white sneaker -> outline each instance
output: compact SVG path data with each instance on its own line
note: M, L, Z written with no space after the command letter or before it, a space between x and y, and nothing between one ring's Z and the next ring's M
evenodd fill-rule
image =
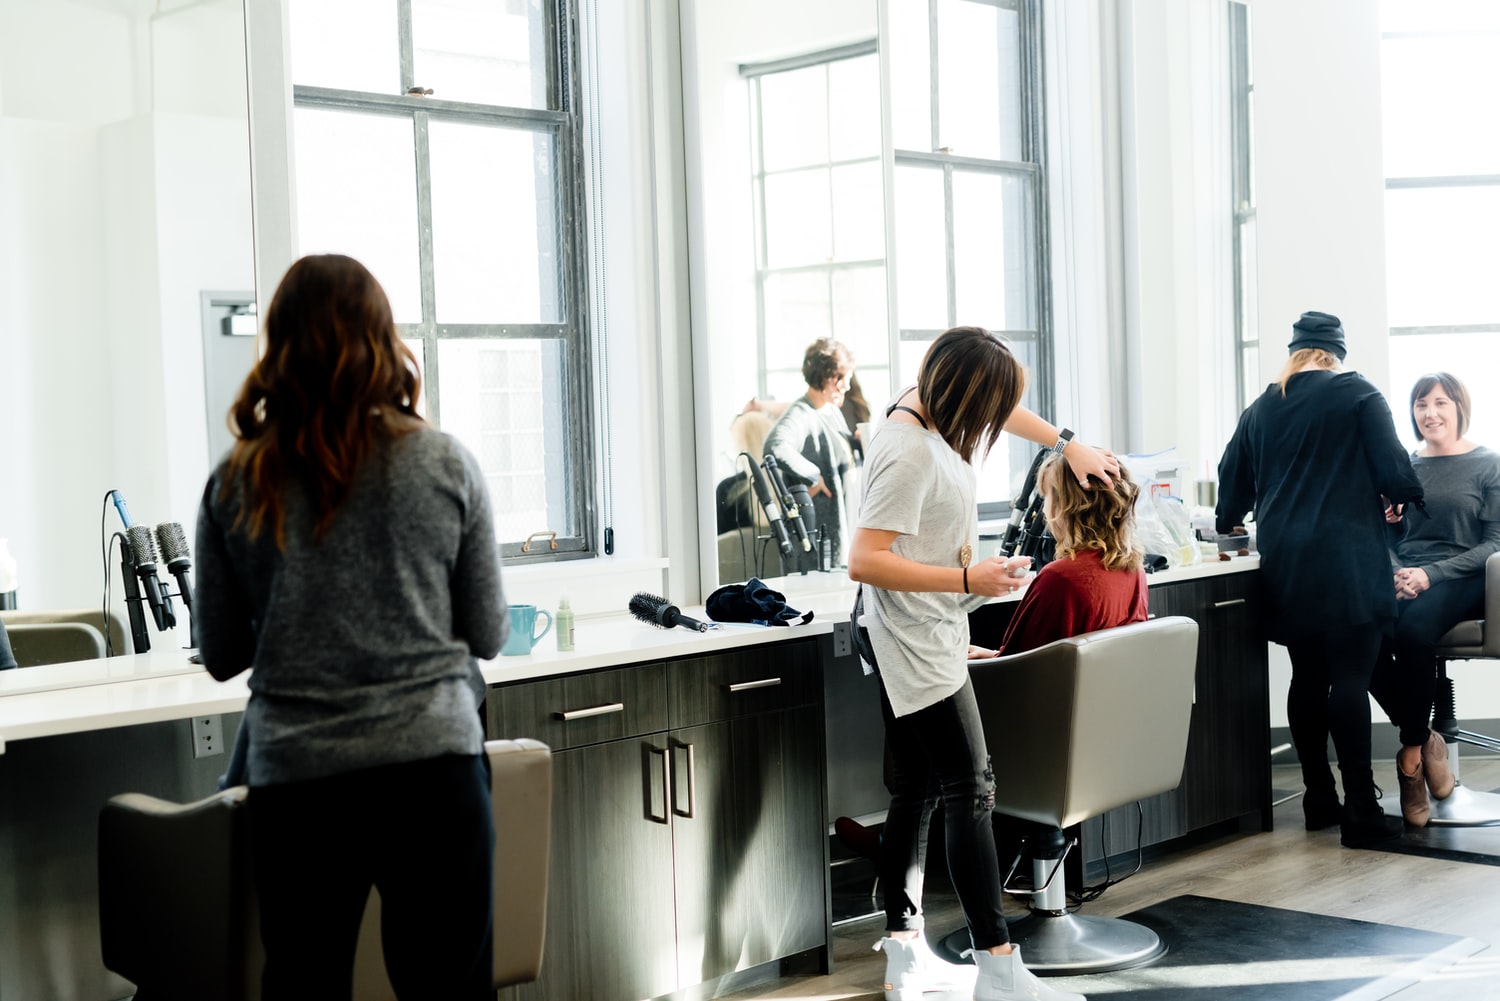
M1013 946L1011 954L993 955L985 951L969 951L964 954L973 958L977 964L978 974L974 997L976 1001L1086 1001L1085 995L1057 990L1047 985L1022 964L1020 946Z
M886 951L887 963L884 987L886 1001L921 1001L926 992L959 992L967 995L973 991L979 971L974 965L949 963L933 952L920 932L914 939L883 938L872 948Z

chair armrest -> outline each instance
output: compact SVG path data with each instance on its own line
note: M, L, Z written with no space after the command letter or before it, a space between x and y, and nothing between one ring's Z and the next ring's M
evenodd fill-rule
M1500 551L1487 557L1484 571L1485 585L1484 619L1486 623L1491 622L1500 623ZM1482 629L1483 643L1483 656L1500 658L1500 625L1493 631L1486 627Z
M532 981L540 975L545 939L552 813L552 765L548 746L532 739L487 741L485 747L491 771L491 788L496 839L494 874L494 974L496 986Z
M207 1001L246 999L247 964L259 960L247 957L248 832L243 808L247 789L238 786L190 804L176 804L134 792L110 798L100 813L98 861L101 953L106 967L134 982L142 993L156 998Z

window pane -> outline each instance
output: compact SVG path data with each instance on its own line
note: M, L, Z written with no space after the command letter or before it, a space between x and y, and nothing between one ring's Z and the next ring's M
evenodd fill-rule
M504 4L491 0L411 0L415 85L434 90L433 96L440 99L539 109L548 109L546 19L540 0L510 0Z
M871 55L836 61L828 65L829 95L830 158L835 161L879 156L881 136L879 92L879 65L877 55Z
M1500 34L1396 38L1386 39L1381 46L1382 100L1385 176L1400 177L1476 174L1500 174L1500 130L1482 125L1475 110L1500 104Z
M823 269L816 271L766 274L764 281L766 360L768 369L795 369L799 371L806 347L817 339L832 335L828 275Z
M391 302L397 323L414 323L422 321L418 244L413 130L411 120L305 107L294 108L298 241L300 253L342 253L359 259L382 284Z
M896 231L897 303L898 326L902 328L943 330L949 326L947 292L947 253L944 227L945 211L942 173L940 169L897 165L895 180Z
M968 0L941 0L938 11L939 121L939 146L963 156L1018 161L1022 159L1021 129L1019 13Z
M517 543L533 532L550 530L562 535L577 535L579 528L567 515L566 479L571 431L565 418L566 343L549 340L441 340L439 344L443 430L454 435L476 454L490 491L498 540Z
M438 323L563 323L555 178L557 168L552 134L434 121L430 125L434 267L437 319Z
M1429 189L1395 189L1386 191L1386 230L1389 324L1394 327L1500 322L1500 252L1495 236L1500 230L1500 187L1458 187Z
M401 93L400 58L396 4L387 4L380 8L380 16L372 16L370 0L289 0L289 27L293 82L298 85L356 90L392 95Z
M927 0L890 0L889 10L890 32L889 45L891 73L892 128L895 148L929 152L933 150L931 96L933 88L929 47L930 31Z
M832 167L833 227L833 258L842 261L882 259L884 255L884 203L880 161L869 162Z
M854 351L856 364L862 372L866 366L886 366L888 358L887 292L884 266L873 266L850 269L837 269L832 276L833 320L834 327L832 335Z
M828 136L828 84L826 67L820 64L797 70L771 74L759 78L761 109L762 162L764 171L782 170L827 162L829 149Z
M902 339L899 343L898 352L899 372L895 382L896 389L916 384L921 361L931 344L931 340L914 340Z
M826 262L832 257L832 226L829 172L827 167L768 176L764 179L766 232L766 267L776 268Z
M1500 366L1474 363L1476 359L1491 359L1500 354L1500 323L1495 330L1479 333L1395 336L1390 338L1391 380L1389 398L1398 433L1403 442L1415 447L1407 406L1411 388L1420 376L1440 370L1457 375L1468 389L1473 406L1466 438L1492 448L1500 446Z
M1035 242L1029 179L1020 176L955 170L953 179L956 321L999 329L1034 329L1035 325Z
M1421 3L1413 3L1409 0L1381 0L1381 29L1385 32L1424 32L1478 30L1500 30L1500 7L1491 0L1427 0Z

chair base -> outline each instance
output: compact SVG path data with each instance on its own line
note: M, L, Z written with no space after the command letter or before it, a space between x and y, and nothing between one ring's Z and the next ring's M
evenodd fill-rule
M1459 784L1447 799L1441 800L1432 799L1428 827L1477 827L1500 826L1500 795L1472 790ZM1393 797L1389 797L1381 802L1386 813L1397 818L1401 816L1400 803Z
M1059 916L1031 915L1009 924L1010 941L1021 947L1026 967L1039 976L1052 976L1099 973L1148 965L1166 953L1166 947L1154 930L1124 919L1089 915L1066 914ZM950 957L959 956L971 946L967 928L960 928L945 936L938 951Z

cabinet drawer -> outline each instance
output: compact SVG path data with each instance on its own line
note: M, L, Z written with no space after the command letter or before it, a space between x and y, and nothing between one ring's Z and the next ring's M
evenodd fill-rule
M489 737L528 737L540 740L557 750L662 731L667 728L666 666L659 663L490 688L488 695Z
M744 648L713 656L674 661L667 665L670 702L669 722L672 729L817 703L821 690L817 641L810 639Z

